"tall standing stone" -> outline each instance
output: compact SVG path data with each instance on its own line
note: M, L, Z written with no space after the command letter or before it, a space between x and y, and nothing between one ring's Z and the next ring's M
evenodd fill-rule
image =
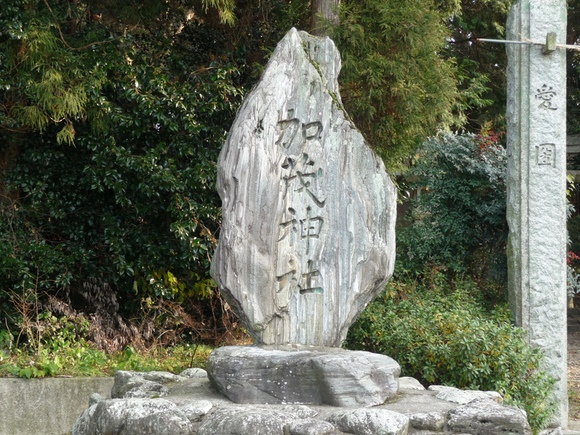
M508 102L507 109L508 131L508 222L510 230L508 249L508 265L510 300L517 325L528 330L530 343L544 350L546 371L557 380L553 392L559 406L556 422L566 428L567 420L566 248L566 77L565 50L548 50L540 45L524 45L508 44ZM566 0L521 0L513 6L508 22L508 39L526 41L546 41L549 33L562 45L566 39Z
M212 272L222 294L244 322L249 332L259 344L295 344L338 347L344 339L350 325L364 308L384 287L394 268L395 238L396 190L381 161L365 143L362 136L349 119L342 106L337 82L341 57L330 38L317 37L292 29L278 44L259 83L247 97L236 117L218 161L218 190L222 199L223 220L219 244L212 263Z

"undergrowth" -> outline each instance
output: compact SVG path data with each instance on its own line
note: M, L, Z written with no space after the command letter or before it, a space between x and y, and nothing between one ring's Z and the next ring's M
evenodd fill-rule
M398 361L401 366L403 375L414 377L426 386L434 384L454 386L462 389L493 390L501 393L506 404L518 406L526 411L531 426L536 430L547 426L553 416L554 408L550 393L553 382L541 369L543 357L539 349L530 347L527 342L525 332L511 325L509 310L505 304L491 306L475 283L468 279L450 280L441 274L436 274L424 282L403 281L391 282L384 293L370 304L350 330L346 343L347 348L365 350L388 355Z
M205 368L210 353L212 348L205 345L179 345L166 348L160 347L138 350L131 346L126 347L123 351L109 353L98 349L81 340L73 345L58 349L41 348L35 351L28 349L17 349L10 353L6 352L0 352L0 377L8 377L35 378L55 376L111 376L118 370L149 371L157 370L178 373L187 368L194 367Z
M242 329L220 302L220 298L211 298L206 302L207 313L201 311L200 305L186 311L187 301L181 304L161 299L142 298L140 310L132 318L124 319L121 314L121 304L112 292L96 286L89 286L87 291L96 289L97 312L87 313L77 310L64 298L59 299L50 296L41 298L37 290L32 289L23 295L12 293L13 311L5 311L4 324L0 326L0 376L11 376L25 378L37 378L55 376L109 376L118 370L150 371L155 370L178 372L190 367L205 367L212 348L224 344L242 343L248 340Z

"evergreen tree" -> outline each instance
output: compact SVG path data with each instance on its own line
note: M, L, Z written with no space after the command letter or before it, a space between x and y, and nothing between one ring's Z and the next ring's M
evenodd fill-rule
M568 134L580 134L580 51L568 51L567 74L568 85L567 88L567 118ZM568 44L580 44L580 1L576 0L568 0ZM577 157L575 162L571 162L575 169L580 165Z
M404 0L371 0L355 1L343 1L340 25L332 28L332 34L342 54L343 68L341 79L342 96L346 109L372 146L391 167L399 167L425 138L436 133L438 129L448 128L461 122L462 113L454 111L459 97L456 66L453 60L445 58L444 53L449 32L444 22L445 15L437 6L436 1L411 2Z

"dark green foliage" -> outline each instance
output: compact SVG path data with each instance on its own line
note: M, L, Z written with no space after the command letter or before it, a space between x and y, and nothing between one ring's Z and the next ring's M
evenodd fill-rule
M81 125L77 130L74 148L63 148L51 143L47 136L22 148L18 158L5 176L7 191L18 192L18 199L10 209L7 202L4 217L10 213L17 230L25 232L16 239L8 227L3 234L16 244L14 250L35 248L29 257L33 264L44 258L52 265L39 271L46 286L53 280L58 287L87 275L118 284L127 292L133 289L133 280L138 278L140 287L154 279L155 272L171 271L182 281L194 280L192 273L205 274L207 258L213 248L214 234L218 227L219 201L213 189L217 154L226 128L210 118L220 113L227 118L232 118L234 102L239 101L240 92L230 83L235 73L226 65L191 83L175 86L164 73L148 67L138 68L135 74L120 75L103 100L111 112L105 132L95 132ZM213 105L189 97L194 90L199 95L212 92ZM52 275L68 273L67 283ZM220 74L220 85L207 88Z
M568 234L570 242L568 249L577 255L580 253L580 215L576 215L568 220L567 224Z
M112 289L120 311L110 307L111 327L121 327L116 315L138 316L142 298L177 300L210 298L215 291L207 272L219 225L219 199L214 188L218 152L248 83L240 80L243 73L224 27L216 23L211 38L199 33L200 21L174 18L147 24L145 9L137 23L115 21L125 15L113 8L98 13L100 2L49 2L30 0L10 0L0 15L0 41L0 93L0 183L0 308L8 320L2 326L24 331L22 339L29 335L23 325L28 321L36 321L53 296L62 302L60 314L70 315L72 308L90 313L100 307L85 296L87 283ZM197 55L190 49L211 39L213 45ZM197 39L183 40L180 33L197 34ZM147 13L163 13L152 8ZM152 5L140 2L143 9Z
M567 53L567 99L567 128L568 134L580 134L580 52L569 50ZM568 8L568 13L567 44L577 44L580 40L580 0L570 0L567 2ZM571 169L577 169L579 165L577 160Z
M418 151L416 164L406 175L410 188L415 189L416 195L410 202L410 209L398 235L398 270L417 273L431 267L445 268L451 272L458 273L468 272L477 279L486 278L503 281L505 272L505 246L507 238L507 224L505 219L506 193L505 188L506 154L497 137L492 131L482 135L446 135L426 141Z
M57 139L59 143L72 143L74 136L73 120L86 117L87 89L100 88L102 76L93 66L84 63L86 51L73 54L60 38L60 28L54 20L55 11L46 3L41 0L6 0L0 13L0 88L3 103L0 110L0 124L2 128L20 132L37 131L43 132L50 126L58 126ZM65 12L58 9L56 14Z
M190 338L220 339L226 327L227 311L223 310L208 271L220 224L220 202L214 187L218 154L242 97L256 79L255 69L288 28L308 18L307 2L234 2L230 0L181 1L133 0L122 2L107 0L6 0L0 10L0 234L0 312L7 317L8 337L23 332L16 342L35 341L28 323L38 325L43 311L54 311L57 316L92 315L91 336L102 348L111 343L127 344L143 329L136 346L154 340L154 328L180 318L182 323L161 336L179 339L175 332L189 329ZM231 25L236 5L237 26Z
M426 137L434 135L440 130L464 128L475 132L490 123L502 129L504 124L506 76L506 58L504 45L480 43L477 38L503 39L505 32L504 26L513 0L433 0L417 2L401 0L382 1L378 0L351 1L342 0L341 25L330 28L329 32L338 45L343 58L343 69L341 77L341 91L346 108L371 145L383 158L390 168L407 167L409 158Z
M398 361L402 368L402 375L415 377L425 385L438 384L454 386L459 388L500 391L507 403L516 405L526 410L530 424L536 429L544 427L549 421L554 409L549 399L552 382L541 369L542 359L541 352L527 343L525 331L511 326L508 309L504 305L490 309L481 297L482 291L471 280L455 280L450 284L442 274L434 273L429 284L421 285L410 282L391 283L384 294L370 304L350 330L346 343L347 348L365 350L388 355Z
M78 125L86 121L96 128L107 115L106 108L99 103L99 94L105 84L116 79L107 74L113 69L128 70L137 54L152 62L165 60L172 49L173 40L183 29L214 13L219 23L233 23L234 0L203 0L196 5L176 0L161 2L154 0L132 0L121 2L106 0L64 1L32 0L6 0L0 12L0 89L3 103L0 107L0 126L11 131L30 132L43 132L50 126L57 127L57 143L73 143ZM198 62L188 65L193 66L202 64ZM169 68L170 64L159 67Z
M331 34L341 52L343 63L341 79L341 90L345 107L357 126L363 133L371 145L383 158L390 167L397 167L428 136L434 134L437 130L461 121L461 114L453 111L458 98L455 63L442 57L448 30L444 22L445 15L438 9L435 1L412 2L405 0L384 1L380 0L351 1L345 0L341 14L341 24L331 30Z
M507 56L504 44L479 42L477 38L505 39L505 25L510 8L515 0L461 0L459 10L446 21L451 33L450 43L447 48L449 56L454 59L458 67L459 87L462 97L462 104L466 115L466 128L472 131L477 131L488 122L503 130L505 123L506 77Z

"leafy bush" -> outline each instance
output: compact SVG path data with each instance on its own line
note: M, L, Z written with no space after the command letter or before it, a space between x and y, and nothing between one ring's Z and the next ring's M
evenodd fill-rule
M423 139L438 129L460 124L463 120L457 105L461 97L458 90L457 69L454 62L442 55L450 29L443 23L453 12L444 10L440 2L429 0L418 2L403 0L360 0L352 1L342 1L340 25L332 28L331 35L340 50L343 63L341 75L341 92L346 109L374 149L385 161L389 168L398 168L418 146ZM480 92L475 91L473 100L478 100Z
M417 196L410 200L410 208L406 220L398 234L398 269L418 273L433 267L445 268L454 273L469 273L478 279L484 278L501 282L506 278L505 249L508 229L505 216L506 200L506 152L499 142L499 136L489 131L478 136L470 134L462 135L445 135L427 140L419 150L415 166L408 172L409 188L418 192Z
M168 303L180 304L199 325L229 327L222 319L226 311L209 276L209 265L220 224L220 201L215 188L217 156L246 89L253 85L252 66L262 62L270 46L305 13L295 4L289 12L285 1L265 5L248 2L234 6L240 20L232 27L233 1L209 0L194 4L140 0L138 8L119 2L58 1L50 4L41 0L5 0L0 17L0 96L6 104L0 105L0 305L0 316L6 319L2 326L14 331L22 324L22 310L31 304L40 310L27 317L36 322L39 312L50 311L58 317L84 313L92 323L92 330L105 324L94 319L107 317L106 335L121 337L118 349L129 344L132 319L143 325L142 306L150 299L158 306ZM62 305L55 310L50 298L57 298ZM0 336L0 347L10 347L10 343ZM170 310L151 308L163 312L161 317L168 318ZM25 330L21 343L31 338Z
M567 220L567 226L569 241L569 250L575 253L580 253L580 215L576 215ZM575 259L574 266L576 267L580 266L580 262Z
M69 121L64 127L51 122L42 128L0 128L0 271L0 313L13 331L22 322L22 305L32 303L42 311L49 310L50 297L57 297L72 310L92 314L103 306L94 303L86 285L110 288L114 295L116 312L124 319L139 316L143 299L176 301L195 300L207 311L211 310L209 298L214 296L215 285L209 278L209 263L220 221L219 198L214 188L217 156L244 91L244 84L239 81L242 67L238 67L232 55L215 58L208 51L208 65L198 65L193 59L185 60L190 48L168 36L156 38L143 30L77 51L63 49L76 67L70 69L93 79L79 91L85 97L81 113L68 113L58 117ZM24 37L11 41L16 45L35 36L35 20L22 11ZM61 59L66 55L45 53L38 58ZM75 132L67 140L58 140L62 132ZM118 335L127 335L119 323L115 320ZM21 341L36 339L25 332ZM27 87L13 84L11 90ZM66 145L74 139L74 146Z
M507 403L518 406L526 410L530 424L535 428L545 427L554 410L549 398L552 381L541 369L542 355L538 349L529 346L523 330L510 325L508 308L503 305L490 309L482 297L479 288L470 280L458 280L449 284L441 274L435 274L430 285L418 285L414 283L390 283L382 296L370 304L350 330L345 346L352 349L360 349L392 356L401 366L403 375L415 377L426 385L435 384L451 385L459 388L500 391Z

